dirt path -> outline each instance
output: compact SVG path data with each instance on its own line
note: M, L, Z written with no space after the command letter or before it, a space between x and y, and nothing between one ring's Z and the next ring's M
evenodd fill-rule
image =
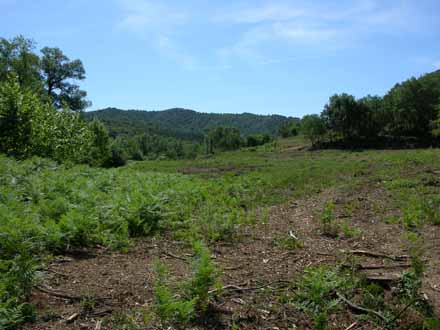
M291 281L300 275L306 267L348 262L351 250L369 251L389 255L407 255L403 232L399 225L386 224L373 210L372 201L385 200L384 191L367 190L344 194L327 191L313 198L290 202L271 208L268 223L239 228L235 241L228 243L220 243L211 247L216 264L223 270L222 283L247 288L265 287L258 289L239 291L226 290L216 303L222 311L215 320L209 320L195 327L201 329L230 329L234 323L240 329L311 329L309 320L288 304L281 303L285 281ZM127 253L110 253L102 249L97 249L52 263L43 284L56 291L76 296L88 296L92 298L82 302L69 299L63 299L37 290L33 292L32 301L37 307L38 321L25 328L29 330L72 329L98 329L102 319L101 329L120 329L114 323L104 321L124 311L134 310L138 307L149 307L152 303L152 287L154 279L153 263L158 259L170 266L173 275L178 278L187 274L189 250L178 242L164 238L149 238L136 243L135 247ZM334 199L339 222L350 221L350 226L360 230L359 237L334 239L322 235L315 212L320 212L328 199ZM425 235L431 247L428 254L428 269L423 289L435 306L440 306L440 277L438 259L440 249L438 228L426 229ZM330 316L330 329L346 329L357 320L351 312L347 311ZM280 244L294 234L303 244L302 248L291 250ZM356 261L362 264L386 264L387 259L358 256ZM356 211L348 218L343 207L350 200L356 201ZM380 277L382 269L368 271ZM399 275L406 268L392 270ZM366 322L362 329L373 329ZM158 324L150 329L161 329Z

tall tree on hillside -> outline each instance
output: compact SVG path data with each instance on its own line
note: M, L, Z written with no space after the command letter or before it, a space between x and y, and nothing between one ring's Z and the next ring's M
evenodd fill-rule
M79 88L79 86L70 82L73 80L81 80L85 79L85 71L82 62L79 60L75 60L71 61L59 48L52 48L46 47L41 50L43 55L41 59L41 67L44 86L47 94L57 108L61 108L65 105L72 110L77 111L83 110L90 105L90 102L85 99L87 93Z
M35 48L35 44L32 40L24 38L23 36L17 36L10 40L0 38L0 82L5 82L12 72L16 76L21 87L29 88L35 91L41 90L42 88L40 73L40 58L33 51Z

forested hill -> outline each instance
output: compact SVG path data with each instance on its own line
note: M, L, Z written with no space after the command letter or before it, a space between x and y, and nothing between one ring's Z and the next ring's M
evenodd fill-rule
M147 132L184 139L195 140L201 140L209 128L221 126L238 128L243 135L268 133L273 135L277 134L280 125L290 120L291 118L278 115L257 115L249 113L237 114L224 114L202 113L191 110L176 108L167 110L159 111L123 110L112 108L107 108L102 110L87 112L83 115L88 119L97 118L106 124L112 136L124 135L134 135Z

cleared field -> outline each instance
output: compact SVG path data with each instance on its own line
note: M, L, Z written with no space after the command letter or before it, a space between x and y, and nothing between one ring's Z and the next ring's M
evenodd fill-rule
M153 161L133 162L122 168L105 170L81 166L70 167L42 159L33 159L21 162L4 157L0 157L0 254L2 271L0 281L0 311L4 328L9 328L28 319L26 329L153 329L175 327L202 329L325 329L380 329L386 327L400 329L439 329L439 324L435 317L440 311L440 268L438 264L440 225L440 154L439 149L359 151L308 151L301 140L282 140L269 146L221 154L208 158L191 161ZM167 275L161 274L159 263L169 268ZM195 293L185 287L189 284L201 289ZM162 294L167 290L173 294L166 300ZM31 304L37 313L30 311Z

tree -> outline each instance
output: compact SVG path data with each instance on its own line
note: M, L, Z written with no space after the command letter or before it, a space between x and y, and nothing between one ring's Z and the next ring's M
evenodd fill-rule
M65 105L70 109L76 111L80 111L91 105L90 102L85 99L87 93L79 88L79 86L70 82L70 80L81 80L85 79L85 71L82 62L79 60L75 60L71 61L59 48L52 48L46 47L41 50L43 55L41 59L41 67L44 86L47 94L57 108L61 108Z
M110 138L107 128L105 127L103 123L95 119L89 123L89 127L91 134L91 146L89 154L89 163L96 166L102 166L107 163L110 157L111 157Z
M287 121L280 125L279 130L279 135L281 135L281 137L285 138L298 135L298 119L294 119L294 120Z
M211 153L217 149L222 151L239 149L242 144L242 141L240 132L237 128L225 127L217 127L210 130L207 135L206 140L207 149L207 153Z
M30 147L32 128L32 113L36 104L35 96L28 92L23 91L19 83L17 75L11 73L5 82L0 83L0 152L16 156L26 156L30 151Z
M21 87L29 88L34 91L41 91L42 87L40 73L40 58L33 51L35 48L35 44L32 40L24 38L23 36L18 36L10 40L0 38L0 81L5 81L9 79L8 75L13 72L17 76L17 80Z
M383 129L388 120L388 118L383 106L383 98L376 96L367 95L367 96L362 98L358 100L358 104L364 113L364 123L363 121L361 132L363 132L364 136L370 138L374 138L383 131Z
M329 98L329 103L325 105L324 110L321 115L329 129L341 136L343 140L347 140L358 139L365 136L365 123L368 118L368 109L364 106L356 101L356 100L352 95L344 94L336 94Z
M435 108L439 101L440 97L440 90L434 81L430 79L423 79L423 77L418 79L412 78L400 84L395 85L387 94L384 98L384 106L389 116L389 121L385 130L391 135L397 137L405 136L426 139L430 138L431 134L430 126L432 121L436 119L437 113Z
M322 142L325 136L326 132L326 128L324 120L317 115L307 115L302 118L300 127L302 132L306 138L310 140L313 146L315 146Z

